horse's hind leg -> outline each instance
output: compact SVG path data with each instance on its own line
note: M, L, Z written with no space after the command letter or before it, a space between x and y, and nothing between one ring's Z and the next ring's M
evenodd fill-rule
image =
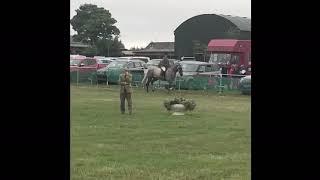
M153 81L151 81L152 92L156 91L154 89Z
M149 92L148 89L149 89L149 85L151 80L149 77L146 84L147 92Z
M156 91L155 90L154 85L154 80L152 80L151 83L152 88L152 92Z

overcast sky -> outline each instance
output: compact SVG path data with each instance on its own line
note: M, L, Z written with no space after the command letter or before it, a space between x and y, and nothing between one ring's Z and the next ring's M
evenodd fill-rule
M87 3L94 4L109 10L113 17L118 21L115 25L120 29L120 38L125 46L128 49L134 46L144 47L152 41L156 41L160 42L169 41L174 42L174 30L184 21L194 16L202 14L220 14L247 17L251 18L251 0L70 0L71 5L70 18L72 18L76 14L75 10L79 8L80 5ZM70 24L70 32L72 35L76 33Z

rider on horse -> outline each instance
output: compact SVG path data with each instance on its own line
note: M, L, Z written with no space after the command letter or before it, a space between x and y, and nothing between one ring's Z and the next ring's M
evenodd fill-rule
M170 65L169 60L167 56L167 54L165 54L163 58L160 62L158 66L161 70L161 73L163 74L161 74L164 78L165 80L165 74L167 70Z

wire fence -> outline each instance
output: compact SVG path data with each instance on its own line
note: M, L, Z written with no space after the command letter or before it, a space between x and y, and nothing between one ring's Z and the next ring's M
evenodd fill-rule
M213 75L211 74L207 75L201 74L200 75L184 76L178 76L173 84L174 88L178 90L196 90L217 91L221 92L226 91L241 91L240 80L245 75L223 74L217 74ZM71 84L82 85L80 84L97 85L95 86L103 85L107 85L118 84L119 76L121 72L120 71L107 73L106 72L99 74L96 69L92 68L84 69L78 69L70 72L70 80ZM144 73L141 71L132 71L133 78L132 87L143 87L141 83L144 76ZM168 82L158 80L153 83L153 87L157 89L164 89L168 87Z

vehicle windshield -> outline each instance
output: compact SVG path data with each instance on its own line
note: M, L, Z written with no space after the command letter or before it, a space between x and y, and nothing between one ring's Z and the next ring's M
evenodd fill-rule
M198 68L199 65L193 64L181 64L182 66L182 70L185 72L196 72Z
M78 66L80 64L81 60L75 59L71 59L70 61L70 65L73 66Z
M220 63L224 64L228 63L233 64L238 64L240 60L239 59L239 55L235 54L225 53L211 53L208 58L210 59L208 61L211 63Z
M107 66L110 68L121 68L126 64L128 63L125 61L114 61L112 62Z

